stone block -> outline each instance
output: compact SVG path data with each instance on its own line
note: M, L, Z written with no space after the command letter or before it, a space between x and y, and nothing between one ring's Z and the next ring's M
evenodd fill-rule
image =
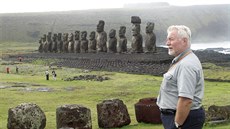
M136 120L139 122L150 123L157 124L161 123L160 112L159 108L156 104L157 99L155 98L142 98L144 99L140 99L139 102L138 102L134 105L135 107Z
M97 104L98 122L99 127L102 128L114 128L121 127L127 125L129 125L131 121L128 112L126 105L124 104L122 100L116 99L112 99L114 100L105 100L101 103Z
M71 105L63 105L57 108L56 111L56 119L57 129L88 129L92 129L91 113L90 109L87 108L81 105L73 104Z

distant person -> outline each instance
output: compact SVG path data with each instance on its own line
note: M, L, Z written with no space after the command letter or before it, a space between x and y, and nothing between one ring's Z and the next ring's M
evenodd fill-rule
M46 79L47 80L49 80L49 71L47 70L45 71Z
M56 77L57 75L54 69L53 70L52 72L53 80L56 80Z
M22 62L22 57L20 55L18 58L19 62Z
M16 72L18 75L18 71L19 69L16 65Z
M10 72L10 68L8 66L6 69L7 74L11 73Z
M205 119L205 113L202 107L202 101L204 93L204 80L202 67L198 57L194 54L190 48L191 44L191 30L187 27L183 25L174 25L169 27L167 31L168 35L167 37L166 44L168 47L168 54L174 56L171 67L169 69L164 75L157 101L157 105L159 106L161 113L161 118L163 125L165 129L202 129Z

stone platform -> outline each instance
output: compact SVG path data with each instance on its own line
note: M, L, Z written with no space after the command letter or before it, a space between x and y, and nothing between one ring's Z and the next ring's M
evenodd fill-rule
M8 60L17 60L18 56L23 58L23 62L31 62L32 60L41 59L46 60L50 59L54 59L55 61L56 62L49 65L56 66L67 67L85 69L89 70L104 71L110 71L140 74L161 75L168 70L169 64L171 63L172 57L168 55L166 50L162 48L158 48L158 52L156 53L126 53L122 54L116 53L32 53L17 55L13 55L9 56Z

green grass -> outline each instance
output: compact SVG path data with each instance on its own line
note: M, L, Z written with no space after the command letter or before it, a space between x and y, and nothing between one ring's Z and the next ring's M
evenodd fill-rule
M136 75L132 74L98 71L92 71L85 73L84 70L64 67L56 70L57 75L57 79L55 82L51 77L49 81L45 81L45 70L50 68L46 64L53 60L36 60L29 64L0 60L0 86L26 86L24 87L15 87L0 89L0 129L6 129L7 127L8 109L16 106L22 103L26 103L30 102L35 103L44 111L47 119L46 125L46 129L56 129L56 107L66 104L80 104L90 108L92 119L93 129L98 129L97 118L96 105L106 99L117 98L122 100L127 106L131 119L130 125L121 128L126 129L164 129L161 124L157 125L141 123L136 122L134 104L138 102L139 99L149 97L157 97L162 79L161 77L146 75ZM230 83L226 82L213 82L205 81L205 94L203 104L206 109L213 104L218 105L230 105L230 89L229 91ZM230 71L229 67L221 67L211 64L203 64L205 78L218 78L223 77L224 80L229 78ZM85 75L83 74L90 74L106 76L112 79L103 82L93 81L64 81L63 79L79 75ZM230 124L222 124L220 125L208 125L204 126L204 129L226 129L230 128ZM40 92L35 90L41 87L53 88L53 92ZM21 47L17 52L26 52L31 47L22 49ZM6 74L6 67L10 67L11 72L10 74ZM16 64L19 68L19 73L16 74L15 70ZM75 88L72 92L65 89L69 87ZM32 89L32 91L26 91L26 89ZM0 47L1 50L5 49Z
M93 128L98 128L97 121L96 104L101 102L106 99L117 98L123 100L127 107L132 121L130 125L122 128L127 129L148 129L153 128L158 129L162 129L162 125L156 125L140 123L137 122L135 116L134 104L138 102L139 99L147 97L157 97L162 78L161 77L146 75L136 75L132 74L97 71L92 71L88 73L84 73L83 70L70 68L64 68L56 70L58 76L57 81L52 80L46 81L44 71L49 68L47 66L30 64L16 64L19 68L19 74L16 74L13 70L9 75L4 72L5 65L0 65L1 69L0 74L1 78L0 83L1 86L11 86L20 83L27 87L18 87L2 89L0 91L0 96L1 100L0 103L1 107L0 114L0 128L6 128L8 114L7 113L9 108L15 107L21 103L30 102L35 103L40 106L45 113L47 118L47 124L46 129L51 129L56 127L56 120L55 111L58 106L66 104L81 104L91 109ZM230 103L229 96L230 98L229 90L225 90L230 86L230 83L224 82L211 82L205 81L205 95L203 104L206 108L211 105L226 105ZM84 75L85 74L93 74L106 76L112 79L103 82L93 81L64 81L63 79L68 77L80 75ZM54 90L51 92L25 91L26 88L36 89L40 87L48 87ZM217 126L204 126L208 129L213 128L224 129L230 126L230 125L219 125ZM68 91L64 89L68 87L72 87L76 89L73 91ZM8 65L12 71L16 65ZM38 84L41 86L33 86L33 84Z
M24 53L33 52L37 51L39 45L38 43L34 43L26 42L28 43L14 42L0 42L0 58L6 55L10 55L9 54L11 55Z
M202 63L204 70L205 74L205 78L211 80L227 81L230 82L230 67L224 67L218 66L214 64L210 63L204 63L203 65Z
M55 128L56 123L55 118L55 112L57 107L64 104L81 104L85 106L90 108L92 113L93 127L98 129L97 123L96 104L101 102L106 99L118 98L124 101L128 108L132 121L131 128L138 127L135 118L134 105L140 98L157 96L161 79L160 77L156 77L144 75L132 75L121 73L99 72L92 72L87 74L94 74L107 76L111 78L111 80L101 82L93 81L69 81L67 82L60 79L67 77L66 74L72 73L71 75L73 76L81 74L86 74L81 72L81 70L73 69L68 69L60 69L56 71L58 75L58 80L56 81L52 80L46 81L44 74L40 75L39 71L37 74L31 74L31 72L27 74L23 73L15 74L14 73L8 74L4 73L0 73L1 79L1 85L11 85L16 82L37 84L44 85L41 87L50 87L55 90L52 92L43 92L33 91L31 92L23 91L24 88L9 88L0 90L1 102L0 101L1 108L0 114L2 114L0 127L5 127L7 118L7 111L10 107L14 107L21 103L26 102L32 102L38 104L44 111L47 117L47 129ZM66 91L65 88L67 87L73 87L76 89L73 91ZM35 89L42 86L27 86L27 88L33 88ZM151 127L154 125L145 125L144 128ZM28 71L31 71L32 65L31 67L27 67ZM162 128L158 124L156 127ZM33 68L36 72L37 70L33 66ZM39 70L40 68L38 65L37 67Z

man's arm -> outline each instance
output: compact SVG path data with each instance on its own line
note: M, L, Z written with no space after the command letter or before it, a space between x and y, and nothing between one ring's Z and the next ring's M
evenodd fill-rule
M183 124L185 121L190 111L191 106L192 104L192 100L188 98L183 97L179 97L177 105L176 115L175 118L175 123L176 121L179 125L183 125Z

